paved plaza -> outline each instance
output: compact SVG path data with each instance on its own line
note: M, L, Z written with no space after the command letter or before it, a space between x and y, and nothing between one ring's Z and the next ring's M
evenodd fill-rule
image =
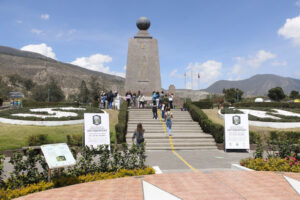
M300 197L284 178L283 175L286 175L300 181L300 175L295 173L256 172L234 171L213 171L211 172L195 172L173 173L150 175L138 177L131 177L91 182L55 189L32 194L17 199L20 200L38 200L42 199L53 200L59 199L62 200L67 199L78 200L76 199L94 200L98 199L105 200L144 200L144 196L142 182L143 180L175 196L179 199L190 200L246 200L295 200L300 199Z

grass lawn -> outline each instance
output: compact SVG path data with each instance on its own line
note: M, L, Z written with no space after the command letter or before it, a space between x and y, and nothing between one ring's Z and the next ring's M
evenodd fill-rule
M300 132L300 128L282 129L271 128L265 127L249 126L250 131L254 131L259 133L264 136L269 135L267 134L271 131L295 131ZM219 117L218 113L218 109L204 109L202 110L206 113L210 120L211 120L216 123L220 124L224 126L224 121L223 119Z
M6 124L0 123L0 151L16 149L21 148L24 146L28 146L27 141L28 136L32 135L43 134L48 134L49 139L55 143L62 142L66 142L66 135L71 135L76 134L78 135L83 134L83 124L72 125L56 126L52 127L42 126L36 126L16 125ZM118 121L118 111L114 110L106 110L110 115L110 123L111 141L116 141L115 125Z

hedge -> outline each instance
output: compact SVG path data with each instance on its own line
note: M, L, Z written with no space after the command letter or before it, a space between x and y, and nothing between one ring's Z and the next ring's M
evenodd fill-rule
M300 103L291 103L275 102L243 102L245 103L242 102L238 103L234 103L233 106L236 107L244 107L242 108L249 107L256 107L273 108L300 108Z
M126 100L125 103L124 101L120 107L118 118L118 122L115 126L116 133L117 137L117 143L121 143L126 142L127 125L128 119L128 104Z
M185 106L189 111L193 120L198 122L204 132L207 133L211 134L214 138L217 144L218 143L223 143L224 141L224 128L222 125L214 123L210 120L208 118L206 114L197 106L192 103L187 102L185 105Z
M50 107L48 106L52 107L65 106L69 106L78 107L79 105L79 103L78 102L74 102L70 103L71 102L39 102L33 101L25 100L22 102L22 106L25 107L36 107L34 108L41 107Z
M219 124L213 123L203 111L197 106L190 102L186 102L185 106L189 111L191 115L193 120L198 122L204 132L207 133L211 134L214 138L216 143L223 143L224 141L224 126ZM249 132L250 140L250 144L256 144L258 140L261 140L261 136L256 132L251 131Z
M196 102L192 102L193 104L202 109L212 109L213 107L213 102L209 101L200 101Z

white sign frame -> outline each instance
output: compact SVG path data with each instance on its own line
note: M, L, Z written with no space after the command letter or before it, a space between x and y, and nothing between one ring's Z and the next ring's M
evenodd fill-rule
M108 145L108 146L110 150L110 131L109 118L109 114L105 112L106 113L84 113L84 145L96 148L100 145Z
M248 114L225 114L224 121L225 119L225 134L224 132L225 140L225 151L228 149L244 149L249 150L250 148L249 123L248 118Z
M41 149L44 155L46 161L48 165L49 169L53 169L66 167L75 165L76 164L76 160L74 159L73 155L70 150L67 144L65 143L59 143L55 144L51 144L41 145Z

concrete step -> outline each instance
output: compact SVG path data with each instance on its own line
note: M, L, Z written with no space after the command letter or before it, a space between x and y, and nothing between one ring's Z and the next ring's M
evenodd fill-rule
M174 129L173 128L172 133L183 133L181 134L190 133L203 133L203 131L199 129L200 130L184 130L184 133L182 130ZM162 128L160 129L148 129L150 130L145 129L145 132L146 134L151 133L164 133L164 129ZM135 128L131 128L127 130L127 133L132 133L136 130L136 126Z
M192 146L188 147L178 147L174 146L174 150L215 150L218 148L215 146L200 146L196 147ZM147 147L146 145L146 150L172 150L171 146L159 147Z
M172 140L172 144L178 146L190 146L188 145L197 146L203 146L207 145L208 146L215 145L214 141L193 141L193 142L182 139L183 140ZM149 146L157 146L170 145L170 141L168 140L163 140L159 142L151 142L154 140L147 140L145 141L148 147ZM132 144L132 140L130 140L126 142L129 144Z
M212 138L212 136L208 134L198 133L192 133L180 134L172 133L172 139L175 138L199 138L197 139L206 138ZM150 138L154 139L156 138L160 139L161 138L167 138L169 137L165 134L158 133L146 134L145 132L144 137L145 139ZM132 138L133 134L128 134L127 133L126 138Z

